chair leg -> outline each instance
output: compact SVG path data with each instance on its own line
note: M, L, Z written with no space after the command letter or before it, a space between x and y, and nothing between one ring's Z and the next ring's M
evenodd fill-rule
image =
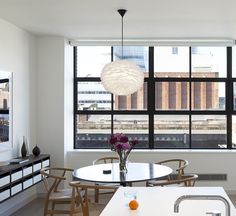
M47 200L45 201L44 210L44 216L47 216L48 209L49 201Z
M55 202L52 202L51 206L52 204L52 210L55 210ZM50 215L53 216L55 214L51 213Z
M95 189L95 203L98 203L99 201L99 189Z
M76 205L74 200L71 201L70 210L70 216L73 216L74 214L75 209L75 205Z
M89 214L88 201L86 197L85 200L84 199L81 205L83 214L83 216L89 216Z

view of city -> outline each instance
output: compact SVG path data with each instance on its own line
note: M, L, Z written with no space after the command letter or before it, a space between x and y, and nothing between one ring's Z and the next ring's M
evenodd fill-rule
M78 81L77 109L79 113L76 119L76 139L75 148L109 148L107 141L111 133L122 132L126 134L130 137L136 137L139 141L137 148L149 148L151 141L154 148L227 148L227 119L225 111L226 107L226 83L219 78L226 78L226 47L192 47L191 53L192 65L190 78L189 65L189 47L154 47L154 73L155 84L153 96L148 95L148 87L150 78L148 55L148 47L143 47L125 47L124 52L124 58L135 62L141 67L145 74L146 80L142 88L133 94L126 96L114 96L113 101L110 93L105 90L100 82L88 79L91 77L99 77L103 67L106 63L110 62L111 56L111 51L110 47L77 47L77 77L86 77L88 81ZM152 111L154 115L152 122L153 140L149 140L150 126L150 110L148 98L154 100L155 107ZM235 119L232 117L232 142L236 144L235 133L236 135ZM120 58L120 48L115 46L113 55L115 60ZM190 110L195 111L201 111L204 113L198 114L189 113ZM90 59L96 59L92 65L87 63ZM215 114L210 111L222 111L222 113ZM115 111L124 111L125 114L119 113L115 113ZM138 113L129 113L129 111L141 111ZM176 111L181 111L186 113L176 113ZM92 111L96 111L95 115ZM99 113L101 110L103 114Z

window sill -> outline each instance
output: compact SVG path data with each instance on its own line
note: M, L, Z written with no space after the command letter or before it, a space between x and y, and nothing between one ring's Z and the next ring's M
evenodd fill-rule
M219 149L221 150L215 149L151 149L135 149L131 151L133 152L131 153L151 153L149 154L156 153L194 153L207 153L205 154L212 153L216 153L214 154L220 153L218 154L227 153L236 153L236 149ZM97 153L112 152L111 150L107 149L74 149L66 152L70 154L83 153Z

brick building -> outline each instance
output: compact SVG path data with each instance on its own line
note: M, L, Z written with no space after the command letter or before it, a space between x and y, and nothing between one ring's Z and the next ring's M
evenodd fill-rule
M180 110L189 109L189 83L184 81L178 82L156 82L155 89L155 105L156 109L163 110ZM218 86L218 82L191 82L192 94L191 96L192 100L191 105L192 109L202 109L200 110L209 109L216 109L219 105ZM147 86L144 82L144 86L139 90L133 94L128 96L115 96L115 109L122 110L126 109L128 110L135 109L133 110L146 109L147 107ZM163 78L173 77L184 78L188 77L189 73L185 72L156 72L155 77ZM193 72L191 77L202 77L213 78L218 77L218 72Z

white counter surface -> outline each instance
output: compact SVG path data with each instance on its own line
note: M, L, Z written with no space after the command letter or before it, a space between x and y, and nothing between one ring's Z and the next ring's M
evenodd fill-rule
M186 200L181 202L179 206L179 213L174 213L174 204L177 198L183 195L218 195L222 196L228 200L230 204L231 210L231 216L236 216L236 210L226 193L222 187L120 187L117 191L112 198L103 211L100 216L162 216L201 216L206 215L206 212L217 211L221 211L221 216L225 216L225 207L224 203L220 201L210 200ZM126 203L124 196L124 192L128 191L135 191L137 194L137 200L139 204L139 208L136 210L130 210Z

